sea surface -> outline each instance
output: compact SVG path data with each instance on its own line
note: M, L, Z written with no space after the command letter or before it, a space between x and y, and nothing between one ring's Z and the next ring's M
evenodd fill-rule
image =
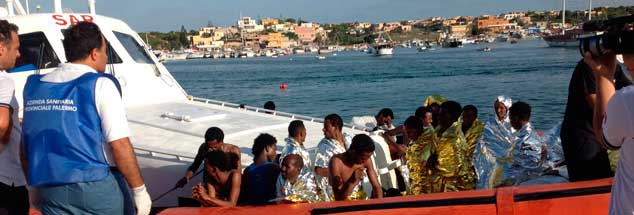
M345 122L350 122L352 116L374 115L382 108L391 108L395 114L394 124L400 124L420 106L430 94L440 94L463 105L474 104L478 109L480 119L487 119L493 115L493 102L498 95L509 95L514 101L524 101L532 106L532 124L538 129L548 129L562 121L568 94L568 83L576 64L581 58L576 48L549 48L543 40L520 40L517 44L505 43L488 43L449 49L437 47L434 51L420 52L413 48L396 48L393 56L379 57L360 52L339 52L336 56L328 55L325 60L316 60L316 54L293 55L276 58L220 59L206 59L166 62L166 66L188 93L195 96L260 107L267 101L274 101L278 110L321 118L331 113L336 113L342 116ZM482 52L477 50L489 46L492 52ZM288 85L288 90L282 90L278 87L283 83Z

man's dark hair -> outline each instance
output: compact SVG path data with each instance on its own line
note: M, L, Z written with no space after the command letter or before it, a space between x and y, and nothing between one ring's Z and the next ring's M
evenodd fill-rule
M230 170L235 169L238 167L236 165L238 157L235 153L226 153L220 150L213 150L215 151L211 151L206 154L205 159L206 163L210 165L210 166L217 167L220 171L225 172L229 171Z
M410 128L421 129L423 128L423 124L422 123L421 118L420 118L416 116L409 116L404 123L404 125L406 128Z
M377 116L390 117L390 118L394 119L394 115L392 110L389 108L385 108L381 109L378 113Z
M428 106L430 109L434 107L440 107L440 104L436 102L433 103Z
M297 137L304 128L305 130L305 127L302 121L300 120L293 120L295 121L291 121L288 128L288 133L290 137Z
M295 159L295 164L294 166L301 170L302 167L303 169L304 164L303 159L300 155L296 154L290 154L286 156L285 156L282 162L282 164L285 160L293 158Z
M462 112L462 108L460 104L458 102L452 101L447 101L441 104L443 105L439 106L452 116L452 117L457 118L459 118Z
M103 36L98 26L92 22L88 22L82 21L64 31L64 35L63 44L65 50L65 54L68 62L72 62L86 58L90 54L93 49L99 49L103 46L102 41Z
M524 102L520 101L519 101L515 103L514 103L509 110L509 114L514 117L518 116L520 120L524 120L526 121L530 120L531 113L531 109L530 105Z
M254 159L267 147L273 145L275 145L277 142L276 138L271 135L266 133L262 133L257 137L255 138L254 143L252 147L252 154L254 155Z
M207 130L205 133L205 142L216 140L219 142L223 141L224 137L224 133L223 132L220 128L216 127L212 127L208 129Z
M339 129L339 131L342 131L343 125L343 121L341 117L339 115L335 114L330 114L325 117L324 122L325 124L325 121L330 121L331 124L335 127Z
M16 25L8 22L9 21L4 20L0 20L0 42L4 44L5 45L11 45L12 40L11 33L13 32L17 33L19 29Z
M421 106L417 108L414 115L419 118L424 119L426 114L427 113L431 113L431 108L426 107L422 106Z
M375 149L374 142L368 135L364 134L358 134L353 137L352 142L349 149L353 150L357 153L368 152L374 152Z
M277 109L276 108L275 103L272 101L267 101L264 105L264 109L273 110Z
M463 107L462 112L468 111L472 111L477 117L478 112L477 108L473 105L467 105Z

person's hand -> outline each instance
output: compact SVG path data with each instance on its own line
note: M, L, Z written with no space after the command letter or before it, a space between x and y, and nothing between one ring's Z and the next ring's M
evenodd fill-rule
M205 198L216 197L216 193L215 188L214 186L208 183L207 184L207 192L203 192L202 196Z
M136 187L132 189L134 194L134 199L137 212L138 215L149 215L151 209L152 201L150 197L144 184L142 186Z
M610 79L610 80L614 79L614 75L616 68L616 56L612 52L608 51L608 53L600 57L593 57L588 51L584 55L584 61L592 70L597 77L606 77Z
M174 187L177 188L182 188L189 182L193 175L193 172L188 170L186 173L186 175L176 183Z
M353 174L352 177L352 179L355 183L362 179L365 175L365 169L363 168L359 168L361 169L356 169Z

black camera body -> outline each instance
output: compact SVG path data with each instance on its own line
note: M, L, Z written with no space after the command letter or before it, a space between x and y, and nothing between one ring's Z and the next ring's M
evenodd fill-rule
M630 28L633 23L634 25L634 15L625 16L602 21L593 21L584 23L583 28L584 32L595 32L593 33L579 36L579 49L582 56L587 52L591 53L593 57L599 57L610 51L614 54L634 53L634 30Z

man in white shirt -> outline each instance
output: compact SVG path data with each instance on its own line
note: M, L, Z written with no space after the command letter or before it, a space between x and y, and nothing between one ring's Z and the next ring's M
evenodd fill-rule
M6 72L14 67L16 59L20 56L19 49L19 40L17 35L18 27L4 20L0 20L0 71L0 102L0 214L28 214L29 206L28 192L25 186L26 182L22 168L19 153L21 137L21 129L18 117L19 108L18 103L15 97L15 87L13 79Z
M615 54L607 54L601 58L594 57L589 53L585 53L584 60L592 69L595 74L597 83L596 88L597 96L594 111L594 126L595 132L602 145L607 148L612 150L620 148L620 158L612 187L609 214L634 214L634 125L631 123L634 122L634 86L628 86L616 91L614 84L614 72L617 65ZM634 77L634 53L623 54L624 63L631 77Z
M144 184L131 143L128 138L130 134L118 83L114 77L103 73L107 62L106 42L97 25L89 22L81 22L66 30L63 42L68 62L47 75L34 75L30 76L25 87L23 128L25 149L29 167L28 175L29 184L37 188L42 200L41 209L44 214L129 214L134 212L129 210L132 202L129 198L129 188L134 192L134 203L138 214L145 215L149 214L151 207L151 200ZM126 183L130 188L122 186Z

